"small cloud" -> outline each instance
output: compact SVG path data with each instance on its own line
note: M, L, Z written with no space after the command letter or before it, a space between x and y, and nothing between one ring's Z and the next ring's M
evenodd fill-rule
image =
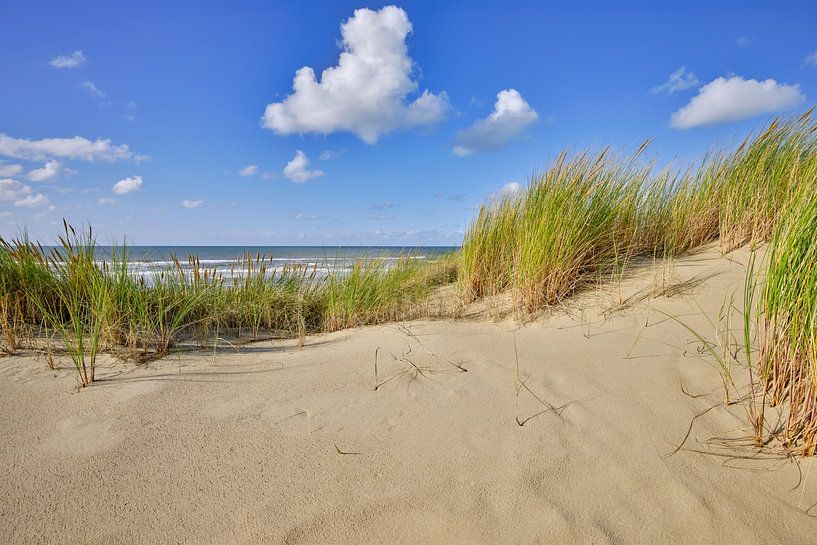
M45 206L49 205L49 200L45 195L41 194L35 195L30 195L20 200L15 201L14 205L18 207L38 207Z
M136 102L130 100L126 105L128 112L124 113L123 116L127 121L131 122L135 121L135 116L134 112L137 106Z
M341 25L342 49L337 65L325 69L318 80L313 68L305 66L296 71L293 81L292 93L280 102L268 104L262 117L262 125L280 134L307 133L327 134L342 131L354 133L366 143L373 144L383 135L398 129L430 125L444 118L449 107L447 95L443 92L435 95L426 90L413 100L409 97L417 91L418 82L411 78L415 70L414 62L408 55L406 39L413 27L405 11L397 6L386 6L379 10L359 9Z
M120 180L113 186L112 190L114 194L124 195L134 191L137 191L141 189L143 185L143 181L141 176L133 176Z
M202 206L204 202L203 200L188 200L186 199L181 201L181 206L188 209L193 209L198 208Z
M450 194L446 192L435 192L433 195L434 197L439 199L446 198L450 200L457 201L465 201L469 196L465 193L460 193Z
M743 36L741 36L736 39L736 45L739 47L745 47L749 46L752 42L752 41L749 37Z
M391 220L395 218L395 216L393 215L388 214L384 214L382 215L370 215L365 217L365 219L370 220L376 221Z
M98 203L101 205L112 205L117 203L118 201L117 200L113 198L102 197L98 199Z
M700 83L695 74L687 70L682 66L670 75L667 81L660 85L656 86L651 89L652 94L666 93L670 95L696 86Z
M455 138L454 153L461 157L484 151L497 150L503 148L511 141L522 134L528 127L538 120L538 113L526 102L518 91L514 89L509 89L498 92L493 112L486 118L478 120L470 127L460 130Z
M274 172L266 171L261 174L262 178L266 180L270 180L276 178L281 174L276 172Z
M369 209L374 210L381 210L392 209L398 206L390 201L386 201L386 202L370 206Z
M51 66L55 68L75 68L81 66L86 60L82 50L78 50L66 56L61 55L56 57L50 61Z
M799 85L780 84L771 78L761 82L753 79L747 80L737 75L727 78L720 77L701 87L698 94L686 105L672 114L670 124L672 128L685 129L701 126L736 121L760 115L782 111L802 103L806 97L801 93Z
M296 213L292 217L293 219L305 221L321 219L322 216L315 214Z
M244 177L248 177L253 176L258 172L258 165L249 165L242 168L239 172L240 176Z
M42 168L30 170L26 176L28 180L36 182L44 182L53 179L60 173L61 165L59 161L51 160L44 164Z
M38 140L11 137L0 133L0 156L10 157L34 161L45 161L55 157L90 161L99 160L113 161L123 159L129 159L139 162L147 158L145 156L134 154L127 145L114 145L109 139L98 139L93 141L79 136L68 138L45 138Z
M337 151L329 150L325 150L320 154L319 158L321 161L325 161L333 159L338 158L346 154L346 149Z
M12 177L17 175L23 171L23 166L19 164L0 164L0 177Z
M817 50L816 50L806 57L805 62L805 63L810 65L817 66Z
M282 173L291 181L297 183L303 183L313 178L323 176L324 172L320 170L308 170L309 160L305 154L301 150L297 150L293 159L288 162Z
M0 201L5 201L9 202L18 200L32 193L32 188L14 179L0 179Z
M103 99L107 98L107 93L99 89L93 82L86 80L81 83L79 86L86 90L94 97L99 99Z
M495 195L502 198L512 197L517 195L522 192L523 188L522 184L515 182L509 182L502 187Z

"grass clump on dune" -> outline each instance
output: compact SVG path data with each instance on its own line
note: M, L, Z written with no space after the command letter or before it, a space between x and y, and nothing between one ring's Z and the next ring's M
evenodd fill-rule
M800 118L784 122L776 120L761 132L746 139L735 151L711 155L685 170L656 168L639 160L647 145L643 144L630 158L615 158L606 150L593 157L587 152L571 157L563 152L549 168L534 176L521 194L497 196L484 204L469 226L463 241L460 280L466 302L506 291L511 291L516 310L524 314L558 303L581 288L599 281L604 273L621 269L637 256L674 256L719 238L725 252L747 243L768 240L793 195L815 186L813 173L817 167L817 126L808 111Z
M228 276L202 266L196 256L189 256L187 268L173 256L174 267L141 275L131 272L126 246L115 248L106 256L100 256L92 230L78 231L66 223L57 247L48 249L29 241L25 235L9 241L0 239L0 346L5 353L13 353L27 340L47 343L50 354L54 348L68 353L76 369L79 383L84 387L94 381L97 356L106 350L124 359L142 362L166 356L179 341L192 342L204 347L223 338L259 337L262 332L274 337L292 337L374 323L422 316L424 302L434 287L454 281L457 263L451 256L429 261L404 257L391 266L380 260L360 260L348 270L332 271L327 277L317 277L315 268L291 266L276 270L271 257L246 255L236 261Z
M813 455L817 449L817 196L812 188L804 189L792 203L791 210L781 219L770 244L769 263L763 297L763 313L766 329L761 349L761 374L771 406L787 403L787 417L782 425L783 443L792 448L799 447L804 454ZM803 172L817 183L817 171Z

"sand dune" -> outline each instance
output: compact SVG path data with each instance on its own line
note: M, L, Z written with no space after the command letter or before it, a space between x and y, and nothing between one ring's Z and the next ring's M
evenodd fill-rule
M107 361L96 384L78 392L69 368L52 371L32 354L0 359L0 534L4 543L310 543L452 543L456 544L545 543L814 543L817 532L817 472L808 460L797 462L770 455L757 455L711 438L741 438L747 428L740 404L724 408L720 378L712 365L698 358L692 334L656 310L668 311L711 336L715 332L698 307L715 317L729 291L741 288L747 254L739 251L727 260L711 249L675 262L673 282L658 281L665 269L650 270L575 299L569 306L527 325L479 320L418 322L365 328L309 338L302 350L289 341L264 342L217 352L185 352L141 368ZM708 409L676 454L694 416ZM517 387L517 373L527 388Z

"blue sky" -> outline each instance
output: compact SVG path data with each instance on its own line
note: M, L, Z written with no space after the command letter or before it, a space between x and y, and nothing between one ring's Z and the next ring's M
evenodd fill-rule
M817 102L817 8L810 2L686 2L658 8L655 3L435 2L366 3L332 2L49 2L7 0L0 7L0 234L11 235L23 226L35 237L51 241L64 217L75 223L90 223L107 238L142 244L458 244L476 205L508 184L521 183L562 149L611 146L625 153L652 136L651 156L662 161L694 159L710 148L730 145L780 112L800 112Z

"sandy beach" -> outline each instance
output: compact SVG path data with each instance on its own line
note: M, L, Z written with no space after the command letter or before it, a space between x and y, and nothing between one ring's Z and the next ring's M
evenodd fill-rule
M0 416L4 438L0 445L0 534L4 543L375 543L814 543L817 482L809 459L796 462L779 456L756 454L717 438L740 438L748 432L741 404L725 407L718 372L698 356L692 334L657 310L671 313L706 333L715 333L698 307L715 317L726 296L743 285L745 250L723 258L713 248L674 263L672 285L656 298L659 270L648 268L607 288L582 295L567 307L522 326L511 319L489 321L483 316L454 321L424 321L377 326L309 337L301 350L291 340L261 342L234 349L182 352L140 368L105 359L96 383L79 391L69 363L54 371L32 353L0 359Z

